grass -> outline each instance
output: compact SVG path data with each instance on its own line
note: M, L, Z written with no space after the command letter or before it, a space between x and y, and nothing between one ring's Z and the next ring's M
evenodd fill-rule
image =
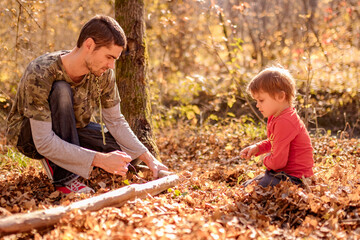
M25 169L30 167L34 167L38 169L42 168L40 162L27 157L18 151L16 148L7 146L0 154L0 167L2 171L6 170L7 171L16 171L21 172Z

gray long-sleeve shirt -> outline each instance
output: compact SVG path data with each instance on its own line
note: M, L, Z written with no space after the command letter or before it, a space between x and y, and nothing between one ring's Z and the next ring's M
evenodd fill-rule
M92 164L96 151L90 150L67 142L58 137L52 130L52 126L51 122L40 121L31 118L30 121L34 143L39 153L61 167L81 176L88 179L92 169ZM118 104L113 107L107 108L103 108L103 119L106 126L109 131L115 139L123 151L130 155L133 160L147 151L146 147L141 143L132 131L120 110L120 104Z

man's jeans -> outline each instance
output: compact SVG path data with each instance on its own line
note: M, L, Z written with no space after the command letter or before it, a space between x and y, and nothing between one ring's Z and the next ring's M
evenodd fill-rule
M54 82L48 99L50 106L52 122L52 129L56 135L60 137L63 140L82 147L100 152L109 152L117 150L121 150L116 141L109 132L105 133L106 145L103 145L103 141L102 137L101 128L99 124L91 122L84 128L76 129L76 121L73 109L73 95L70 85L64 81L57 81ZM29 119L25 119L22 125L17 146L20 152L31 158L38 159L45 158L40 154L38 153L33 141ZM46 159L48 166L51 170L54 186L64 186L78 177L79 176L57 165L50 160ZM82 161L78 159L74 159L74 161Z

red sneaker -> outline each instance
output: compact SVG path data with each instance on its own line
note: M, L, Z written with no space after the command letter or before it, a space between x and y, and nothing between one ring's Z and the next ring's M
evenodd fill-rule
M95 191L91 188L82 183L77 180L73 180L69 185L61 187L56 187L56 190L61 192L65 194L68 194L72 192L81 193L95 193Z

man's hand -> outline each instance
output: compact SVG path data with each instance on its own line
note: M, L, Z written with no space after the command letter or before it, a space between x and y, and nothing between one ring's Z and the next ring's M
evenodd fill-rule
M252 145L245 148L240 152L240 157L245 159L249 159L253 156L257 154L259 150L258 146L255 144L256 145Z
M148 150L147 152L146 152L139 156L139 159L145 163L150 169L153 173L153 176L156 180L158 177L159 171L162 170L168 171L168 168L154 157Z
M112 152L106 153L97 152L95 155L92 165L93 166L99 167L110 173L117 174L122 176L125 177L128 170L127 166L132 160L130 156L124 152L117 150Z

